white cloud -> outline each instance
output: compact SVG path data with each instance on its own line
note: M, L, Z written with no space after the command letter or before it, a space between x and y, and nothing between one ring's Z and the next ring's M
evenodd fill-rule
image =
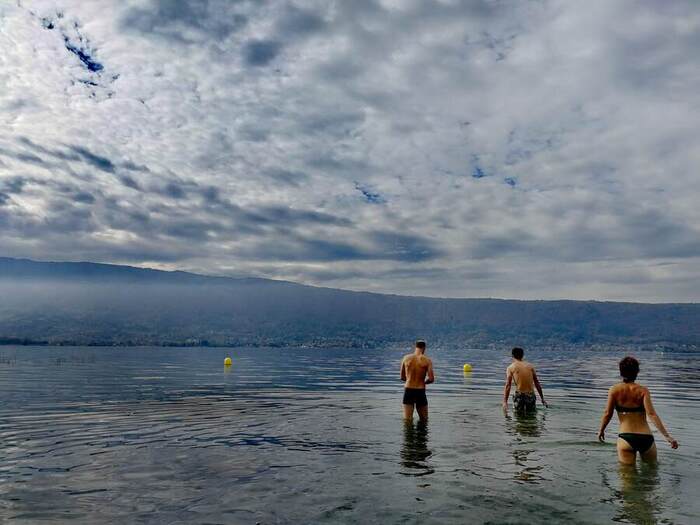
M693 2L540 2L448 1L378 2L147 0L136 2L36 1L0 6L0 119L5 132L0 139L0 250L6 255L53 259L86 259L188 269L209 273L252 274L338 287L430 295L678 301L697 301L700 294L700 247L697 176L700 154L697 89L700 13Z

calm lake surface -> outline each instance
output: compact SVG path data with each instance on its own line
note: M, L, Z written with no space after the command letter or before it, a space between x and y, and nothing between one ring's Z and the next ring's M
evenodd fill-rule
M504 415L499 405L508 352L429 347L436 368L437 384L429 386L430 424L405 426L401 418L402 385L398 379L399 361L408 348L388 350L103 348L0 347L0 522L17 523L383 523L700 523L700 355L635 351L643 367L638 381L650 387L659 413L682 447L674 452L657 433L659 460L657 468L620 468L615 453L616 417L608 428L608 444L596 443L596 432L608 387L617 381L616 365L621 352L527 352L536 365L551 407L528 419ZM230 354L234 366L225 371L222 359ZM469 376L461 371L464 361L475 367Z

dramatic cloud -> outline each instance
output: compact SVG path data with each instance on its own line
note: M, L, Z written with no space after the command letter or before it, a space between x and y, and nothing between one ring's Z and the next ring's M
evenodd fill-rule
M0 255L52 260L95 260L228 275L252 275L356 289L425 295L677 301L700 301L700 215L697 167L700 163L699 83L700 11L694 1L665 2L440 0L133 0L127 1L25 0L0 3Z

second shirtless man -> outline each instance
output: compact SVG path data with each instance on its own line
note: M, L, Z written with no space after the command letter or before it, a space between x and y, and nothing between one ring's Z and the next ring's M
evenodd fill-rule
M405 382L405 388L403 402L404 420L411 421L413 417L414 407L418 414L421 421L426 421L428 417L428 404L426 394L426 385L435 382L432 360L424 355L426 350L426 342L418 340L415 344L415 348L414 353L404 356L401 365L401 380Z
M513 363L507 368L506 375L506 381L503 398L503 409L507 411L509 396L512 382L515 381L516 391L513 397L514 409L519 412L529 412L535 410L536 401L535 388L539 394L542 404L546 407L548 406L544 399L542 388L536 374L534 366L523 359L524 355L524 349L516 347L512 349Z

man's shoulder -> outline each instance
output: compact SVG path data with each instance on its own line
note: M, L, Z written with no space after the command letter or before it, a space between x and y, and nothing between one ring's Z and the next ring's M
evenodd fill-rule
M534 372L535 368L531 363L523 360L521 361L517 361L510 364L507 369L507 372L511 373L515 373L517 371L520 373L530 372Z

